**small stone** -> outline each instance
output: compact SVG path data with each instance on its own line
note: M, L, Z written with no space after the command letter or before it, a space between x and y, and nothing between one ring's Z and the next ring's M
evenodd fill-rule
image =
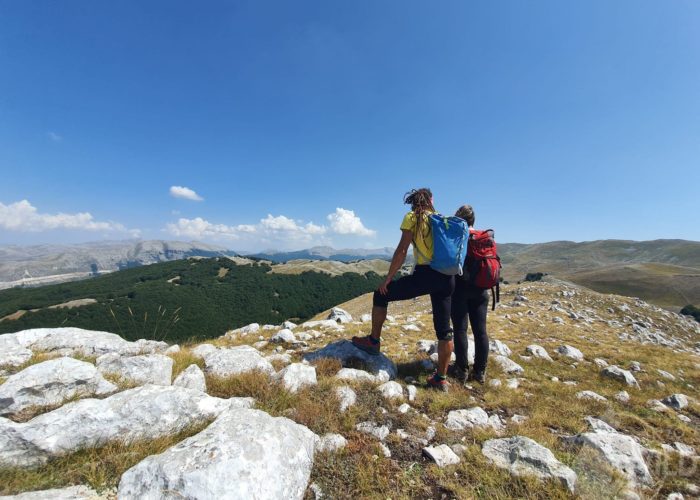
M292 343L297 340L294 334L291 330L287 329L282 329L270 338L270 341L274 343Z
M493 388L498 388L502 386L502 381L499 379L491 379L488 381L488 385Z
M688 401L688 397L683 394L674 394L661 401L666 405L676 410L681 410L687 407L689 403Z
M642 370L641 364L637 361L634 361L630 362L630 371L639 372L643 371Z
M520 382L518 378L511 378L506 381L506 388L513 390L518 389L519 385Z
M341 386L337 387L335 391L337 396L340 401L340 409L341 413L346 411L349 407L355 405L357 397L354 390L348 386Z
M403 399L403 390L402 386L398 383L394 381L389 381L382 384L377 388L382 395L386 399Z
M667 380L674 381L676 380L676 377L670 373L666 371L659 369L657 369L658 374L663 378Z
M602 402L604 402L608 400L604 397L594 392L594 391L587 390L585 391L581 391L576 394L577 399L587 399Z
M406 390L408 397L409 402L411 402L415 401L417 394L417 390L416 386L412 385L407 385Z
M373 422L362 422L355 426L357 431L374 436L381 441L385 439L389 435L390 431L389 426L380 426Z
M524 369L519 365L513 361L506 357L501 355L495 355L493 361L498 364L503 372L507 374L524 374Z
M380 441L379 446L379 447L382 452L383 456L386 458L391 458L392 454L391 451L387 445Z
M599 368L605 368L610 365L603 359L599 358L595 358L594 360L594 364Z
M568 345L562 345L556 349L556 352L561 355L578 361L584 361L584 356L582 352L576 348L572 346Z
M613 365L607 367L600 372L602 376L610 378L623 382L627 385L632 387L639 388L639 385L637 381L630 371L624 370L617 366Z
M553 361L547 351L542 346L535 344L530 345L525 348L527 352L536 358L542 359L548 361Z
M347 440L343 436L339 434L334 434L326 434L322 436L316 448L316 451L321 452L336 452L341 450L345 448L347 444Z
M206 380L204 374L198 365L194 364L191 364L177 376L173 382L173 385L197 390L202 392L206 392Z
M647 401L646 406L649 408L654 411L661 412L665 412L669 410L669 409L663 402L659 400L652 399Z
M450 430L459 431L476 427L486 427L489 422L489 415L480 407L474 407L469 409L455 410L449 412L445 423L445 427Z
M435 462L437 466L441 468L459 463L461 458L446 444L441 444L436 446L430 446L423 448L423 454Z
M398 407L398 409L399 413L404 414L408 413L411 409L411 407L409 404L405 403L404 403Z
M302 363L294 363L289 365L274 375L274 379L281 381L285 388L290 392L295 393L303 387L317 385L316 368Z
M519 425L523 423L528 420L529 417L521 415L516 414L511 417L510 418L510 422L516 425Z
M621 391L617 393L616 393L614 397L616 400L622 403L628 403L630 400L630 395L625 391Z

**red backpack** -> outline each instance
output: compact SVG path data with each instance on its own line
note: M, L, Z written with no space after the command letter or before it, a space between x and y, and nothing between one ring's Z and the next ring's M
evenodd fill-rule
M470 233L466 261L466 265L469 272L469 280L474 286L484 289L491 289L493 298L492 306L492 310L495 309L496 303L500 301L500 285L499 287L501 265L500 258L497 253L497 246L494 237L494 231L491 229L481 231L479 230L470 229Z

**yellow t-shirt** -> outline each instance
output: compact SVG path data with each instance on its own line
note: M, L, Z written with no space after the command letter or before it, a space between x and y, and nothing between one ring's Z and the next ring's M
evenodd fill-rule
M424 223L422 226L422 235L416 233L416 216L413 211L409 211L404 217L400 227L401 230L409 230L413 232L413 246L414 258L417 265L429 264L433 256L433 241L432 234L430 230L430 222L426 213L423 215Z

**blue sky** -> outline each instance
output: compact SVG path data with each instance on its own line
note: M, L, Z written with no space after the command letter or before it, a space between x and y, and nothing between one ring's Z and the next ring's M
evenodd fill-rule
M450 214L463 202L475 206L478 226L495 228L498 241L523 243L562 240L685 238L700 241L698 188L700 181L700 5L696 0L652 1L414 1L292 2L66 1L0 0L0 244L60 243L132 237L210 241L234 249L302 248L317 244L350 247L393 246L398 240L403 194L412 187L430 186L438 209Z

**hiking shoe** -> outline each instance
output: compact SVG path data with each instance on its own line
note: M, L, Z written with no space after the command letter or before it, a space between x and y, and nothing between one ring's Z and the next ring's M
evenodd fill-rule
M358 337L356 336L352 337L352 344L357 348L372 355L380 355L380 342L374 342L369 334L368 336Z
M430 388L439 390L444 392L448 392L450 384L446 379L438 378L436 371L427 381L427 387Z
M466 382L468 378L468 372L462 369L458 366L454 364L448 366L448 375L460 382L462 384Z
M467 381L473 381L478 383L482 385L485 383L485 374L483 371L479 372L472 371L469 374Z

